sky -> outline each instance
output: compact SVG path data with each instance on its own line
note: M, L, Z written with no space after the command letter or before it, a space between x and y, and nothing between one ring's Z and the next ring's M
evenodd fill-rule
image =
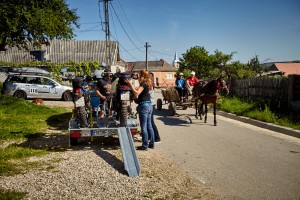
M232 61L238 61L246 63L257 55L260 63L300 60L300 0L111 0L108 5L110 36L110 40L118 40L121 58L128 62L146 60L146 41L148 45L148 61L153 61L163 59L172 64L176 51L179 58L191 48L197 46L203 47L212 55L216 49L227 55L235 51ZM80 29L75 29L76 40L105 40L104 11L103 0L65 0L70 9L75 9L79 18Z

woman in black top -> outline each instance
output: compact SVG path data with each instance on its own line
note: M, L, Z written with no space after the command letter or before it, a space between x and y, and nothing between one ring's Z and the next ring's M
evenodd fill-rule
M131 82L132 81L127 80L125 81L131 88L133 93L137 98L138 107L137 109L139 116L142 138L142 146L141 146L136 149L141 150L146 150L149 148L154 148L154 133L153 128L151 122L151 117L153 110L149 90L152 89L152 81L149 72L145 70L141 70L139 76L139 80L140 86L136 89Z

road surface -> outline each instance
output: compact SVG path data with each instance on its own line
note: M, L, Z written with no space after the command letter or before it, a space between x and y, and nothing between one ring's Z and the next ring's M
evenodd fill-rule
M162 143L156 145L156 150L177 163L193 177L204 185L213 188L223 199L300 199L300 139L264 129L223 117L217 115L218 126L213 126L213 116L208 114L208 123L195 119L193 115L195 109L189 108L186 111L178 110L178 116L171 117L167 115L167 105L163 105L163 109L159 111L155 110L156 124L160 131ZM187 116L193 120L192 124L187 123ZM156 93L158 99L160 93Z

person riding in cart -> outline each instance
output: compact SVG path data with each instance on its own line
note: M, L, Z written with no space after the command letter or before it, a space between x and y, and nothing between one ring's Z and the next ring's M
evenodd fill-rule
M197 77L195 76L195 72L193 71L191 72L189 78L188 76L186 80L187 82L188 90L188 94L191 95L192 95L192 91L195 84L199 81Z
M179 95L181 101L183 98L184 102L186 99L187 89L187 85L186 81L183 76L183 74L181 71L176 79L175 83L176 89Z

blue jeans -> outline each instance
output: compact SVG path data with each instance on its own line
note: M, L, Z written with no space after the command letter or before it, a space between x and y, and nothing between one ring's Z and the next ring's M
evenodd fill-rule
M153 147L154 147L154 133L151 121L151 117L153 110L153 108L150 102L148 103L144 103L139 105L138 108L139 119L141 128L142 140L142 145L143 147L148 148L148 146ZM149 139L148 137L149 134Z
M157 126L156 125L154 121L153 111L155 110L155 105L152 105L153 110L151 116L151 123L153 128L154 134L154 141L157 142L161 140L160 137Z

